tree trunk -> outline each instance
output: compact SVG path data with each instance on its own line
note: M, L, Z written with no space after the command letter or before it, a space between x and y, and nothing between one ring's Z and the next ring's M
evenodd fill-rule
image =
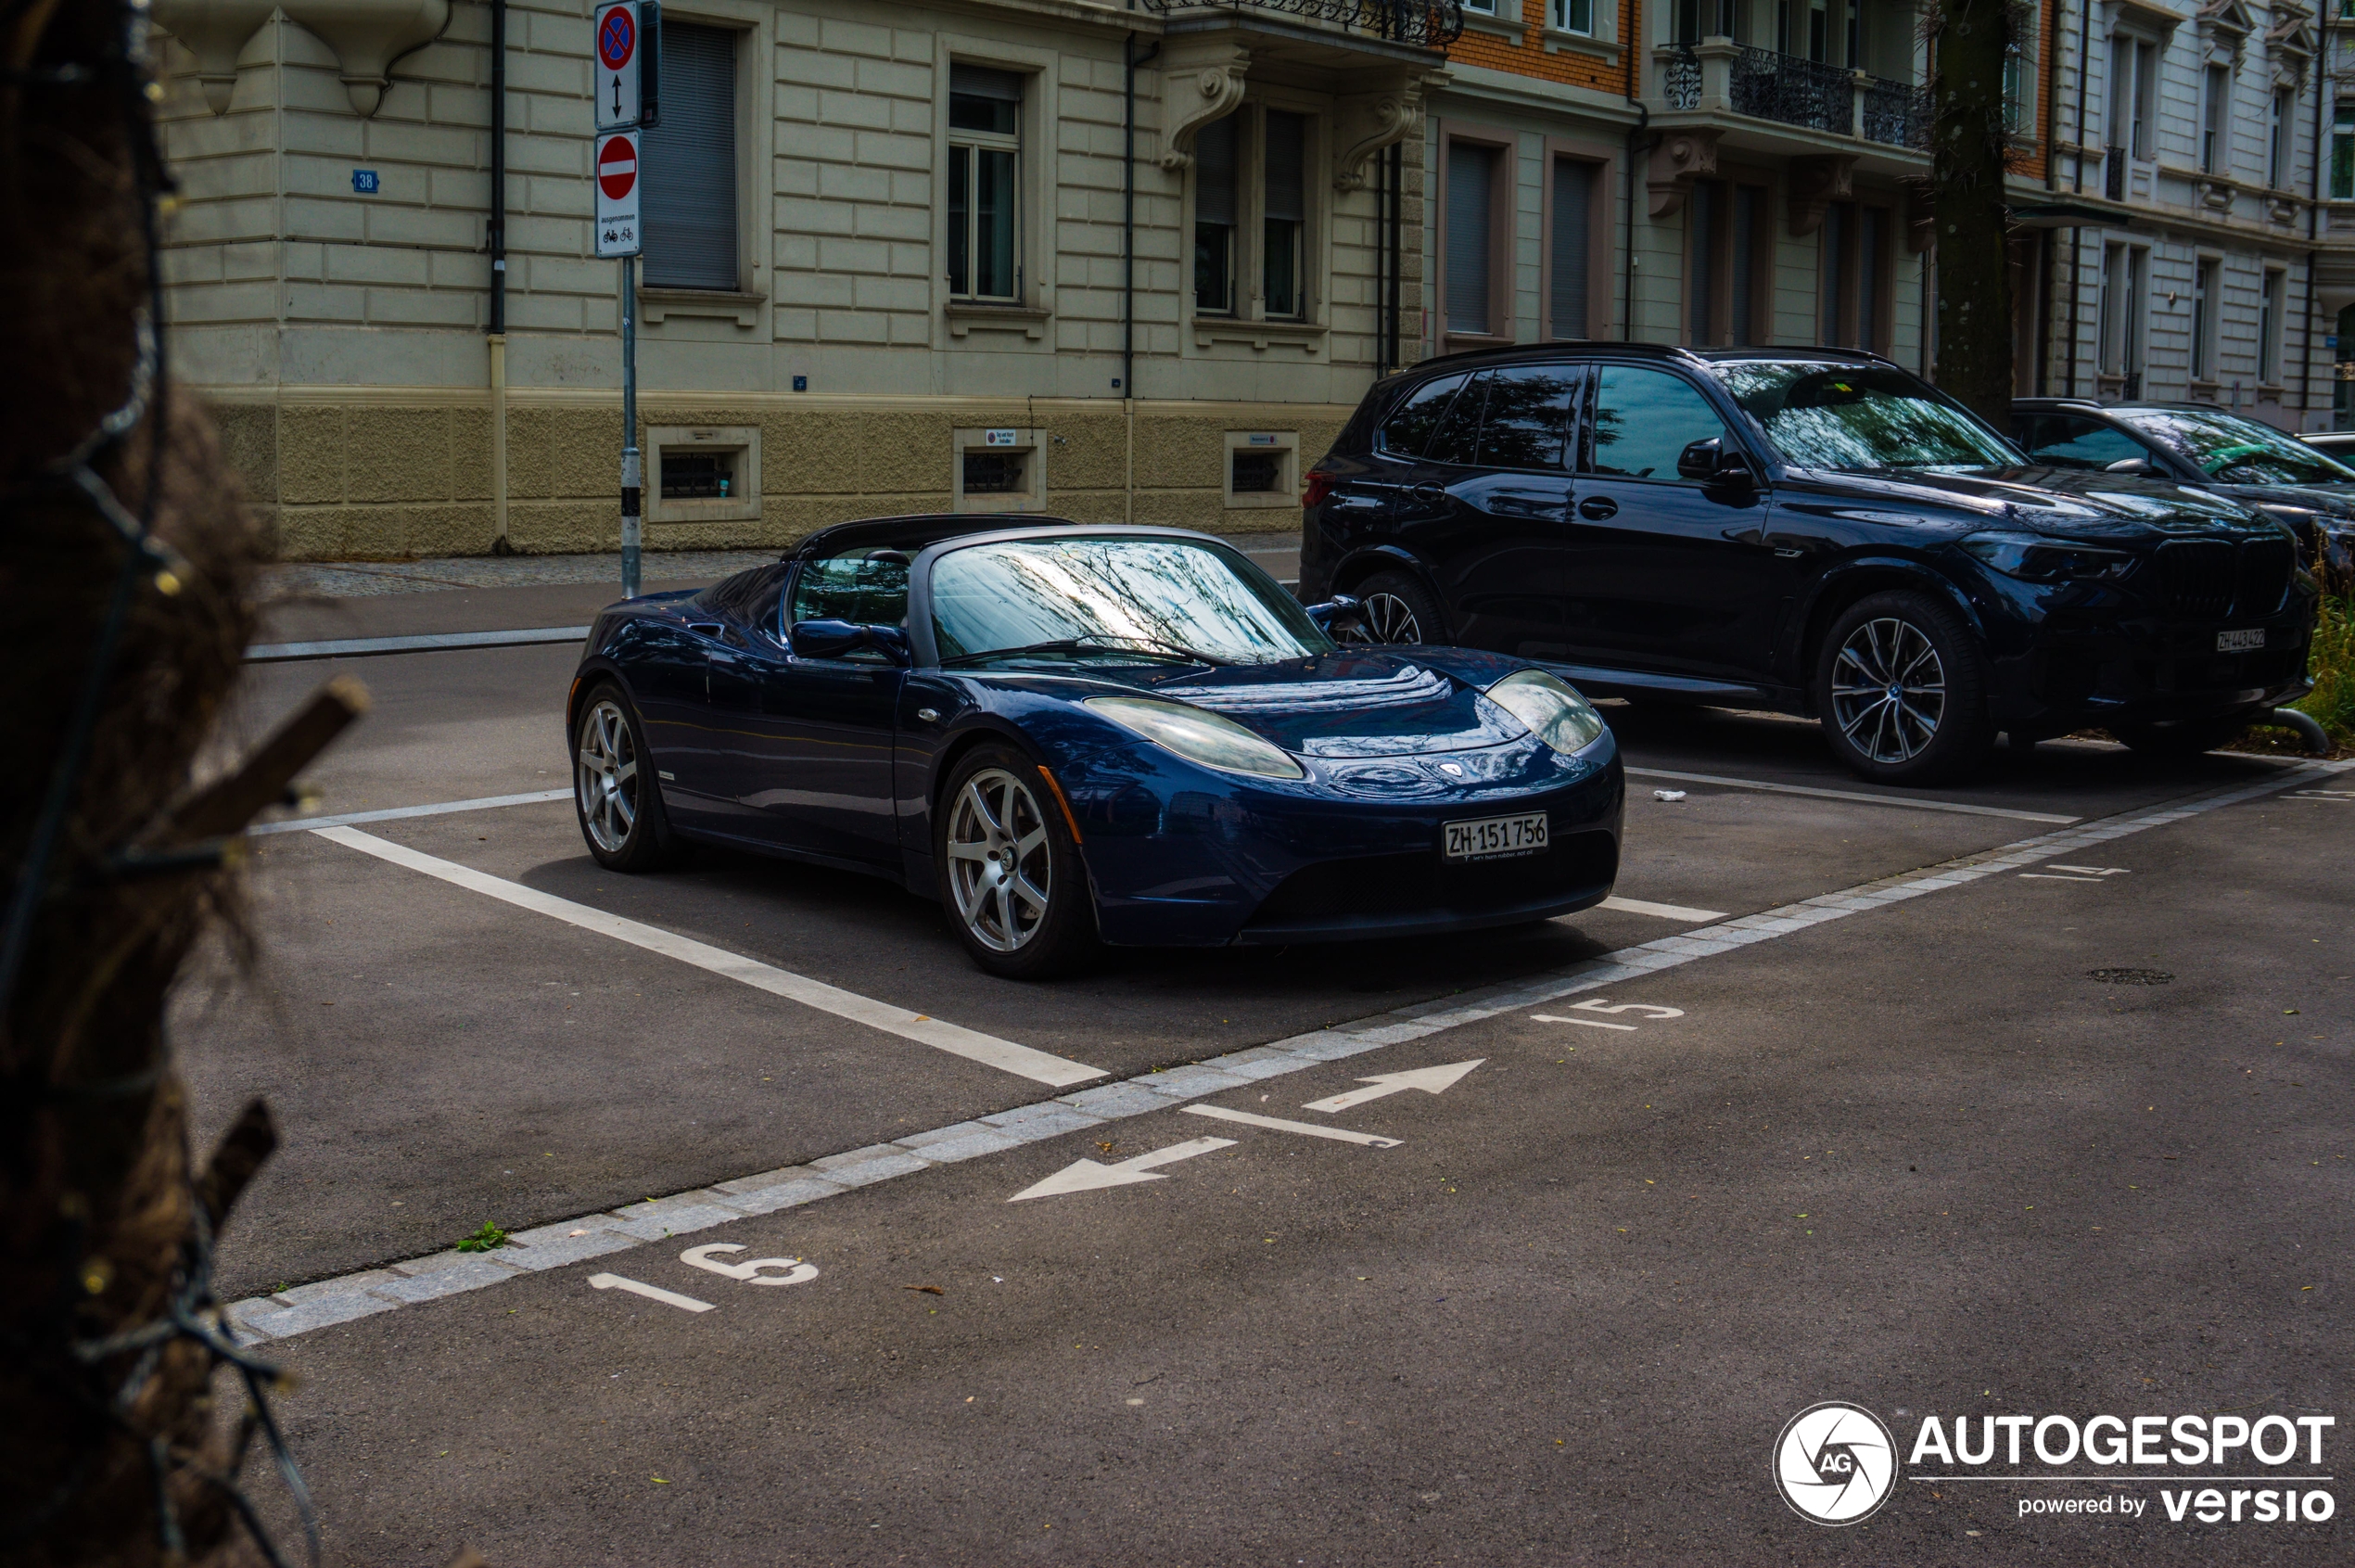
M2005 175L2007 159L2004 86L2005 45L2015 25L2025 26L2009 0L1948 0L1928 21L1934 58L1933 217L1937 291L1936 378L1941 387L2001 430L2008 430L2013 387L2013 298L2005 233Z

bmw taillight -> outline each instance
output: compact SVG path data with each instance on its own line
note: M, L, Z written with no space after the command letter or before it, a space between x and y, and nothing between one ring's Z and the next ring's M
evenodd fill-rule
M1303 498L1304 507L1312 508L1319 506L1329 496L1333 487L1332 475L1318 471L1311 471L1307 477Z

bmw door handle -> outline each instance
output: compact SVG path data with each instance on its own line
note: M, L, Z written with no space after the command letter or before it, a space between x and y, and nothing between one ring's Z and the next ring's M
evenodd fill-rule
M1447 491L1442 487L1426 482L1414 484L1408 488L1408 494L1419 501L1426 503L1436 503L1445 499Z
M1619 508L1617 503L1609 496L1588 496L1577 504L1578 515L1589 520L1601 521L1613 517Z

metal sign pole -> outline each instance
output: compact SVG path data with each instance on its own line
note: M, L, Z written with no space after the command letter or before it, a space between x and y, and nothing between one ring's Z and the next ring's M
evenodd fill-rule
M635 597L641 593L642 537L642 457L637 436L634 295L636 258L628 254L619 259L621 300L622 398L624 438L621 464L621 566L623 596Z

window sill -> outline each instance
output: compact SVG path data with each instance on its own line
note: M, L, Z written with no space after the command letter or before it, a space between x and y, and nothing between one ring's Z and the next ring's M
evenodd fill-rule
M1452 352L1514 346L1516 340L1509 336L1496 334L1444 331L1440 352Z
M764 293L641 287L638 291L641 322L650 325L662 323L668 315L732 319L737 326L749 328L757 325L758 311L767 301Z
M1543 47L1547 53L1577 53L1594 56L1614 63L1621 57L1623 47L1619 42L1547 27L1542 31Z
M1198 316L1194 319L1194 337L1197 346L1205 347L1219 341L1248 342L1256 351L1264 351L1273 346L1296 348L1311 354L1322 347L1329 329L1323 324Z
M1527 32L1527 23L1517 17L1510 18L1471 11L1467 7L1460 12L1465 32L1485 33L1505 38L1518 43Z
M1013 304L995 304L964 300L951 300L944 305L944 318L953 338L963 338L976 326L986 331L1022 331L1028 339L1040 339L1053 313L1048 309Z

